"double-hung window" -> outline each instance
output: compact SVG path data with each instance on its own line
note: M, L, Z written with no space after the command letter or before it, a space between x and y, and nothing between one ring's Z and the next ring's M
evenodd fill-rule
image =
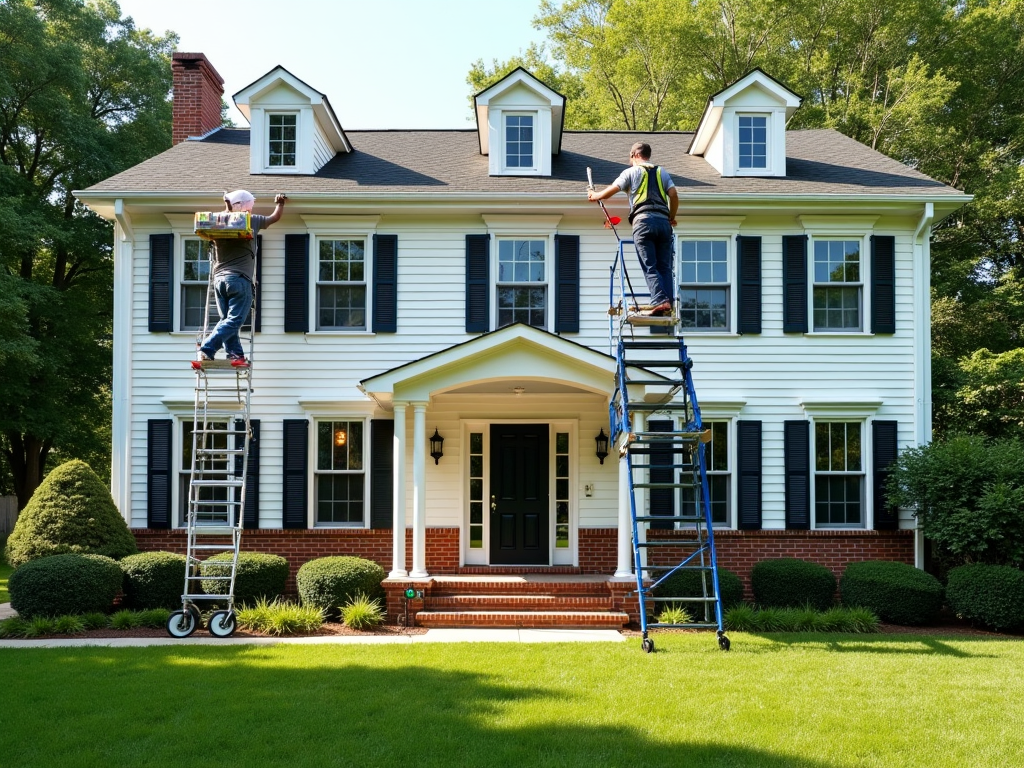
M320 238L318 242L316 296L316 330L365 330L367 326L366 240L362 239L342 239Z
M316 428L316 465L314 482L315 496L315 524L323 526L363 526L365 514L366 476L364 463L365 443L364 420L318 420Z
M497 326L502 327L519 322L543 329L547 328L548 286L548 271L547 240L539 239L500 238L497 243L498 249L496 291Z
M862 422L816 421L814 427L814 519L816 528L863 527L865 523L864 506L864 491L865 477L862 450Z
M296 166L297 144L297 114L280 114L270 113L268 117L268 165L273 168L287 168Z
M179 327L181 331L198 330L203 326L210 274L210 254L212 247L211 242L187 236L183 241L183 261L182 276L179 293L180 297ZM215 307L211 309L215 320L217 317Z
M728 262L728 243L725 239L683 240L680 247L679 291L680 311L680 325L684 328L701 331L727 332L730 327L730 292Z
M535 114L504 114L505 166L509 171L522 170L535 170L535 148L534 132Z
M704 421L704 427L712 431L712 440L705 445L705 459L709 490L709 502L713 525L727 527L730 523L731 480L729 431L730 423L726 421ZM695 489L683 487L681 491L681 510L683 515L703 514L703 510L697 509ZM690 476L687 472L680 480L685 483L690 481Z
M857 331L862 329L863 284L862 243L861 239L815 239L813 243L813 331Z
M229 422L213 422L207 425L212 433L205 436L206 444L200 444L201 453L197 464L198 474L196 479L219 480L227 479L229 467L227 453L210 455L210 451L224 451L229 447L228 442L234 436L228 434ZM225 502L234 500L235 488L204 486L197 489L196 524L221 525L234 523L227 520ZM193 459L194 422L191 417L181 422L181 463L179 469L178 518L180 526L185 526L187 521L191 474ZM213 502L209 505L203 505L204 501Z
M768 115L738 115L738 167L741 171L746 170L762 170L768 168Z

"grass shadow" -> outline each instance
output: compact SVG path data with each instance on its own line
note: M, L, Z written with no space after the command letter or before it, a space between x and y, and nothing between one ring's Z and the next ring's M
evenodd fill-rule
M961 658L995 658L997 654L968 652L952 645L946 641L966 642L982 644L1000 640L1000 638L956 637L943 638L929 635L903 634L868 635L864 634L786 633L748 633L780 647L790 648L802 646L820 648L839 653L860 653L930 655L947 656Z

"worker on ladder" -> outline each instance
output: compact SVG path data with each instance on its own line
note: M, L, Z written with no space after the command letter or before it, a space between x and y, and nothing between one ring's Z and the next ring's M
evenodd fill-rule
M633 228L633 240L640 264L650 291L650 307L643 313L656 317L673 315L672 297L675 293L673 283L673 228L676 224L676 214L678 206L678 193L670 175L662 168L650 163L652 151L649 144L637 141L630 150L630 167L623 171L613 184L600 191L588 190L588 200L596 202L606 200L621 191L626 191L630 201L629 220Z
M209 335L200 344L194 368L203 362L212 360L222 346L233 367L245 367L249 365L240 341L239 332L246 319L253 302L256 260L257 237L260 230L277 222L283 214L286 196L278 193L275 197L275 209L269 216L251 215L252 235L250 239L213 239L210 257L211 273L220 320ZM255 197L245 189L224 194L225 210L251 213L255 202Z

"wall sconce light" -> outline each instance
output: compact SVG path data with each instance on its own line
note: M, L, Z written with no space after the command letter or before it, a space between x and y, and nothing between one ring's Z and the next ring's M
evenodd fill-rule
M430 446L430 455L435 461L435 465L439 464L439 459L444 455L442 450L444 439L439 433L436 427L434 435L429 438Z
M595 439L596 445L596 454L602 465L609 452L609 437L604 432L603 427L599 434Z

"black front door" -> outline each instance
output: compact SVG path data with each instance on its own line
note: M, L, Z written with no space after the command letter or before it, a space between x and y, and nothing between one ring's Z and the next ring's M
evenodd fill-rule
M535 565L549 564L548 431L547 424L513 425L491 425L490 564Z

